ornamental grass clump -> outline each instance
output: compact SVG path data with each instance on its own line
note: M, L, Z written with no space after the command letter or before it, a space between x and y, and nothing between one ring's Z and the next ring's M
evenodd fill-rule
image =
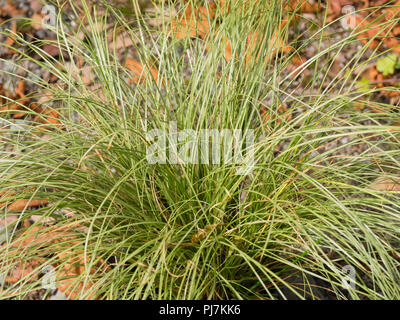
M320 299L322 294L339 299L400 299L399 274L399 250L400 220L398 194L400 148L398 114L389 111L392 106L382 103L376 105L382 112L368 110L370 98L379 88L358 86L363 69L379 52L365 59L368 43L346 62L345 68L332 76L330 72L335 57L348 47L359 43L357 36L366 31L354 29L343 33L340 39L327 48L320 44L328 38L331 25L322 14L323 25L310 24L308 38L297 36L296 27L302 9L301 5L287 6L281 1L230 1L230 7L190 1L178 6L171 1L159 1L155 10L140 9L134 1L130 13L105 1L94 4L84 0L67 2L58 12L56 26L48 26L57 36L50 44L60 52L56 55L48 54L40 41L30 42L17 32L13 35L19 57L14 63L22 69L23 62L33 63L53 75L51 85L26 68L24 77L14 74L37 91L29 96L38 106L21 105L24 122L15 126L11 110L2 110L0 181L2 219L12 216L18 218L8 226L0 253L0 272L4 277L0 297L23 299L32 291L42 289L47 268L52 267L54 285L71 299L282 299L290 297ZM241 161L212 161L213 138L206 144L199 134L192 145L210 153L202 162L172 161L170 123L175 123L177 132L206 130L252 132L254 143L244 143ZM166 155L164 163L148 161L149 147L159 140L148 138L151 130L166 132ZM292 59L311 46L316 47L316 53L291 71L287 71ZM187 142L181 134L174 145L186 155L196 150L182 148ZM24 199L24 207L13 210L11 204ZM355 107L360 104L367 106L363 112ZM43 201L34 207L29 204L34 201ZM352 279L346 269L355 271ZM301 81L303 90L296 89Z

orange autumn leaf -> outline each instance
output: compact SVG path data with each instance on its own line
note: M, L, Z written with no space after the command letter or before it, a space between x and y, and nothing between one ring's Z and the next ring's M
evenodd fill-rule
M370 185L370 189L377 191L389 191L400 192L400 178L396 178L384 176L378 178Z
M15 40L13 37L14 36L9 35L11 36L8 36L5 43L6 43L6 45L10 46L14 44ZM12 27L11 31L14 33L18 32L17 31L17 24L15 20L12 20L11 23Z
M17 4L14 3L14 1L7 0L1 7L0 5L0 16L6 17L5 16L13 17L26 14L26 11L28 10L22 9L18 9Z
M28 228L23 232L9 244L2 244L1 250L7 250L10 255L19 256L15 259L16 265L6 277L5 281L12 284L17 282L23 278L28 276L31 281L37 280L40 272L40 266L44 266L45 263L44 256L53 253L58 257L57 262L53 265L56 269L56 287L71 299L76 299L81 291L88 292L93 285L93 281L88 281L83 289L83 282L80 276L86 272L84 255L84 251L70 248L80 243L71 230L78 229L82 229L76 221L61 227L46 227L39 225ZM23 256L33 248L40 249L43 253L43 257L41 256L23 261ZM89 272L91 274L95 273L98 269L102 269L102 273L108 270L106 267L102 268L104 260L100 260ZM48 251L45 250L50 244L51 246ZM68 240L68 247L64 242ZM93 294L88 296L94 298ZM65 244L60 244L62 240Z
M45 261L41 258L29 259L28 261L24 261L23 256L25 251L34 246L41 246L52 241L48 234L40 233L41 227L38 226L28 229L22 233L10 244L5 243L1 246L1 250L7 250L9 255L14 255L19 257L15 259L16 264L14 268L12 268L5 278L5 282L10 283L15 283L27 276L33 281L37 280L40 270L37 270L33 275L33 271Z
M32 28L36 30L40 30L43 29L43 25L42 20L43 22L44 15L40 13L34 13L31 18L32 19L31 26Z
M46 122L51 124L56 125L60 124L60 121L58 120L59 116L59 114L57 111L57 110L50 108L44 110L43 114L47 115Z
M400 43L398 39L391 35L391 37L388 37L384 39L385 46L386 45L389 49L390 47L392 51L396 53L400 53Z
M128 57L126 60L126 66L133 74L131 81L137 83L143 81L148 71L149 71L153 79L159 84L160 84L160 80L158 78L158 73L156 69L150 66L143 65L142 63L134 59ZM163 85L167 81L163 80L165 81L161 81Z
M387 1L389 6L383 10L379 10L379 15L373 13L365 18L365 12L360 12L352 16L352 18L348 17L348 24L351 25L350 21L355 20L355 25L354 32L358 33L357 37L362 41L363 45L368 43L371 49L378 48L382 42L389 48L390 48L395 52L400 53L400 45L398 36L400 35L400 28L394 20L399 18L400 14L400 0L398 0L394 3ZM353 5L354 0L331 0L328 4L328 22L329 22L343 14L342 8L347 5ZM363 8L368 8L369 1L363 0L364 4ZM379 5L383 5L385 1L381 1Z
M210 31L210 21L214 18L216 5L211 3L208 8L200 6L193 9L191 5L189 4L185 11L185 13L179 17L172 20L171 23L171 31L173 36L177 39L193 38L197 36L204 38Z
M364 18L356 16L355 19L357 25L355 30L358 34L357 36L363 44L369 43L369 48L374 49L379 46L382 39L386 40L389 35L390 37L390 32L389 32L392 27L392 25L381 21L377 22L371 22Z
M261 40L258 32L254 32L249 34L246 40L246 51L244 55L245 59L245 63L248 64L253 58L260 59L261 55L261 51L257 53L257 45ZM275 32L269 41L269 47L271 51L271 57L280 52L287 53L293 50L290 46L286 45L286 43L279 37L278 32ZM225 44L224 50L224 54L226 61L230 60L232 56L232 47L231 42L228 38L224 38ZM206 49L209 50L209 46L207 46ZM267 61L270 57L266 57ZM261 46L264 44L263 42ZM262 40L265 41L265 39Z
M87 292L91 289L93 285L93 281L88 281L84 287L84 280L80 279L77 283L78 276L79 277L86 272L85 265L85 261L83 249L78 255L75 250L74 255L71 255L72 251L70 250L66 252L58 253L57 255L60 261L66 261L62 266L61 270L57 274L57 288L72 300L79 298L78 294L81 292ZM90 269L89 274L94 274L96 271L95 267ZM70 244L77 244L77 241L74 241ZM93 293L88 297L94 298ZM87 258L86 260L87 264L89 262ZM96 267L100 267L99 265Z
M318 3L315 1L317 0L296 0L292 1L292 9L300 8L299 9L299 11L303 13L314 13L318 11Z
M43 109L41 113L43 115L38 115L34 117L34 122L40 123L45 125L40 127L41 130L49 130L61 127L61 123L59 119L59 114L57 110L56 109L47 107L48 108Z
M20 113L15 113L13 116L14 119L18 119L23 117L27 114L23 112L18 112Z
M3 94L11 99L16 101L11 102L7 100L0 99L0 111L12 111L19 110L23 107L21 106L27 104L29 100L25 98L25 81L21 80L20 80L15 90L15 94L6 91L1 88L0 89L0 94ZM24 113L18 113L13 115L13 118L19 118L25 115Z
M277 30L275 31L272 36L269 40L269 47L272 56L280 52L285 53L292 51L292 48L285 43L279 35ZM246 64L253 58L257 44L262 38L257 31L248 35L247 41L247 45ZM260 59L260 51L255 59ZM265 38L264 38L261 46L264 44ZM269 57L266 58L269 59Z
M302 73L306 73L309 74L309 70L303 68L299 68L307 62L307 60L301 56L299 55L294 55L290 63L287 68L290 73L292 73L291 77L292 79Z
M45 227L39 226L36 226L29 228L23 232L8 246L6 243L2 245L4 249L7 246L8 250L12 251L15 250L25 250L30 247L36 246L40 247L52 241L52 237L51 237L46 233L39 232Z
M25 97L25 81L21 80L18 84L16 90L15 88L15 93L22 98L23 97Z
M37 267L43 264L44 260L38 259L33 259L28 262L19 261L18 265L9 272L5 278L5 282L10 283L15 283L19 281L19 280L28 276L33 280L37 280L41 270L37 270Z
M281 1L285 4L283 6L285 11L290 12L297 10L303 13L315 13L320 9L316 0L287 0L285 1ZM232 9L236 9L245 12L251 9L251 6L260 2L256 1L242 0L221 0L217 2L217 8L219 12L223 15L225 15L231 11ZM268 9L269 1L263 1L262 5L265 5Z
M8 102L6 103L0 107L0 111L11 111L18 110L20 107L17 103L13 102Z
M222 40L223 43L225 43L224 50L224 56L226 61L229 61L231 59L232 55L232 48L231 41L226 37L225 36ZM210 48L208 44L206 46L207 51L208 50L210 49Z
M352 5L354 1L355 0L329 0L328 3L327 15L328 14L327 22L331 22L342 14L342 8L347 5Z
M384 84L385 78L387 78L390 76L385 76L377 70L376 66L373 66L368 69L368 71L367 76L370 82L376 84L378 88L381 88L385 86Z
M286 122L291 120L292 119L292 115L285 104L280 104L277 110L277 115L274 114L276 113L272 113L273 116L277 116L276 121L276 125L280 125L283 121ZM267 108L263 106L261 109L261 116L263 120L267 123L270 121L271 117L271 112Z
M217 7L219 12L223 15L225 15L229 13L232 9L235 9L246 12L250 9L250 5L255 3L254 1L252 2L248 0L220 0Z
M25 81L21 80L21 82L20 80L17 87L15 90L16 95L20 97L20 99L23 99L18 101L19 103L24 105L28 103L28 100L22 98L25 98ZM23 117L26 114L24 113L17 113L13 115L13 117L14 119ZM21 109L21 106L15 103L14 103L12 107L10 107L10 109L12 108L12 110L17 110Z
M222 15L227 14L225 13L229 12L230 8L228 7L230 7L229 0L228 1L224 0L220 0L219 3L218 8Z
M196 28L185 22L176 20L171 21L171 28L173 36L177 39L193 38L196 37L197 33Z
M47 200L35 199L30 199L31 190L26 190L22 193L28 198L24 199L19 199L14 201L7 206L8 211L21 211L25 209L25 208L29 208L44 205L48 203ZM4 208L7 204L6 200L8 197L12 197L18 194L14 191L9 191L5 192L0 192L0 208Z
M386 19L390 19L399 18L400 14L400 0L398 0L388 8L385 11L385 17Z
M21 211L27 208L39 206L41 206L46 204L49 203L45 200L31 199L33 200L27 199L20 199L22 200L17 200L10 205L8 206L8 210L11 211Z

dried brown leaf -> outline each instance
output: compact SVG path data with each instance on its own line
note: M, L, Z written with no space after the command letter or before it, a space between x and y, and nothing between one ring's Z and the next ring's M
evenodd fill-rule
M140 62L134 59L128 57L126 60L126 67L131 71L133 75L131 81L137 83L143 81L148 74L149 71L151 76L158 84L160 84L164 85L166 82L166 80L162 81L158 80L158 73L156 69L151 66L148 66L148 67L144 65Z
M392 191L399 192L400 190L400 178L397 178L384 176L378 178L370 185L370 189L378 191Z

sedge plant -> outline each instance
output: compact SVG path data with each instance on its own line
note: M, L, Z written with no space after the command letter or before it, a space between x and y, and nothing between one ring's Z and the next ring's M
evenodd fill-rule
M26 76L11 74L28 82L36 90L30 97L56 113L44 113L20 104L25 116L23 123L16 124L8 111L2 111L0 179L1 202L7 204L25 198L45 200L46 205L15 212L3 204L1 217L17 216L17 221L7 227L0 253L0 274L15 281L2 281L1 299L24 299L30 292L43 288L43 267L54 267L55 283L71 299L318 299L315 282L329 296L338 299L391 299L400 297L399 270L400 221L398 191L400 150L398 116L387 103L373 103L380 113L368 111L376 88L359 86L359 80L364 67L382 53L368 50L368 44L359 45L360 30L343 31L338 41L328 47L321 44L334 35L323 10L320 14L322 25L309 21L308 37L295 35L301 5L287 7L283 1L231 1L229 9L191 1L181 4L163 0L154 4L158 9L145 11L133 0L131 15L109 2L70 1L60 4L56 24L52 29L58 38L52 42L62 53L55 58L42 49L40 41L28 41L19 33L14 34L19 57L14 63L21 68L26 60L49 72L57 81L51 85L25 68ZM154 129L168 131L171 121L180 130L228 129L254 132L254 144L245 150L254 157L251 172L237 175L241 165L231 163L179 163L166 159L165 163L151 163L147 156L151 143L147 133ZM196 37L176 37L170 18L183 15L189 5L216 11L207 15L208 32L204 34L199 24L195 24ZM341 72L329 77L335 57L354 44L362 47ZM315 55L291 72L286 72L292 58L311 46L317 48ZM133 77L121 55L134 56L144 67ZM115 44L120 35L135 48L118 49ZM350 284L344 269L347 265L352 267L356 274ZM82 62L92 77L90 85L81 70ZM394 17L380 27L385 30L398 21ZM376 187L376 181L383 180L392 187ZM298 86L305 69L312 72L303 79L301 90ZM361 103L368 107L362 112L353 106Z

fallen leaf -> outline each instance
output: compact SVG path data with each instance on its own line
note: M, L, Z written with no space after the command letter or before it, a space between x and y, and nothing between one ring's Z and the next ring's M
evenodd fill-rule
M267 107L263 106L261 109L261 116L263 120L267 123L269 122L271 118L271 114L273 115L276 120L276 125L278 126L283 122L287 122L291 120L292 119L292 115L285 104L280 104L278 108L277 109L277 115L275 112L271 112Z
M400 178L398 178L383 176L385 177L380 177L375 180L370 186L370 189L377 191L396 191L396 192L400 191Z
M399 18L400 14L400 0L399 0L392 4L391 3L391 7L387 8L385 11L385 17L387 20L391 19L395 19Z
M126 67L133 72L133 76L131 80L131 81L137 83L144 81L145 76L146 76L148 71L149 71L153 79L159 84L161 83L158 79L158 74L157 70L150 66L146 66L144 65L140 62L134 59L128 57L126 60ZM160 81L163 83L166 81Z
M32 199L33 200L27 199L20 199L22 200L17 200L10 205L8 206L8 210L11 211L21 211L27 208L33 207L40 206L47 204L47 202L46 200L42 200Z
M123 34L121 34L117 36L112 44L113 44L112 49L115 45L115 49L120 50L118 49L129 47L133 45L135 43L129 35Z
M32 199L31 198L32 190L23 190L25 191L21 192L26 199L21 199L15 200L7 206L8 211L21 211L27 208L44 205L48 203L46 200ZM6 207L7 203L7 199L10 197L14 197L17 193L14 191L8 191L4 192L0 192L0 208Z
M25 15L27 11L24 9L18 9L17 5L14 3L10 1L6 1L4 5L2 6L0 6L0 16L5 17L11 17L9 18L21 16Z
M7 216L3 214L0 218L0 227L3 227L3 228L9 226L18 220L18 216L14 215L7 215ZM0 234L1 232L1 228L0 229Z
M46 44L45 44L40 48L44 51L49 55L53 57L55 57L61 54L59 47L55 44L52 44L48 43Z
M307 62L307 60L301 56L299 55L294 55L290 63L287 68L290 73L292 73L291 77L292 79L296 77L300 74L302 74L309 75L310 73L309 69L299 68Z
M36 30L40 30L43 29L43 20L44 16L42 14L38 13L34 13L31 18L32 19L31 23L31 27Z
M342 8L347 5L352 5L354 0L329 0L328 3L327 16L328 14L327 22L331 22L338 17L342 15Z
M391 30L391 25L389 24L382 25L383 21L371 22L367 19L357 16L355 17L356 25L354 30L358 33L357 36L363 44L369 43L369 48L373 49L377 48L381 43L381 41L387 38L390 28Z
M72 300L79 298L80 292L88 292L93 285L93 281L87 281L85 288L83 285L84 279L80 279L78 283L77 281L85 271L85 267L84 250L79 251L74 251L72 256L72 251L68 251L57 254L59 261L64 261L61 269L57 274L56 280L57 284L57 288ZM93 275L96 271L96 268L92 268L89 273ZM75 241L71 241L71 245L75 245L79 242ZM94 298L92 293L90 297ZM85 262L89 262L87 258Z
M269 48L272 56L276 55L278 53L288 53L294 50L293 49L293 48L285 43L285 42L280 36L278 30L276 30L272 35L272 36L269 40ZM251 53L254 49L256 47L256 43L260 41L260 39L259 35L256 31L255 33L249 35L248 40L248 55L246 61L249 61L252 57ZM259 58L259 55L256 57ZM264 38L263 41L265 40Z
M291 1L291 9L293 10L298 9L300 12L305 13L314 13L319 11L318 4L315 0L293 0L295 1Z
M70 248L79 244L78 239L72 230L83 229L77 222L73 222L60 227L56 226L46 227L42 225L29 226L13 240L11 244L3 244L0 250L6 250L9 255L14 257L15 266L4 280L8 283L13 284L28 276L31 281L37 280L41 270L40 266L44 266L46 261L43 257L50 254L56 254L57 260L54 264L56 271L56 284L58 289L73 300L79 297L81 290L88 292L93 286L93 281L88 281L83 289L83 279L80 277L86 272L85 265L84 252L83 248L80 250L75 248L71 249ZM92 274L99 271L107 272L108 268L104 264L104 260L100 260L88 273ZM25 261L27 251L42 249L42 256ZM88 298L96 298L93 292ZM64 243L68 240L68 246ZM45 251L48 246L49 251ZM82 230L87 232L86 228Z
M25 82L24 80L20 80L18 84L16 90L15 88L15 93L21 98L25 97Z
M61 123L59 119L59 114L57 110L53 108L49 107L45 107L42 111L41 115L38 115L34 117L34 122L40 123L46 125L39 128L42 130L49 130L57 128L60 128Z
M8 36L5 43L6 43L6 45L10 46L14 44L15 40L13 36L11 35L9 36ZM17 27L16 20L12 20L11 23L12 27L11 31L13 32L11 33L16 33L17 31Z
M165 21L172 21L177 15L176 9L172 7L169 7L168 10L155 6L156 7L148 8L145 10L146 14L151 16L151 18L147 20L147 23L154 27L159 26Z
M10 283L12 284L17 282L21 279L28 277L28 275L32 282L38 280L39 275L41 270L37 269L37 267L43 264L44 260L40 259L32 259L27 262L22 260L23 259L18 259L15 267L11 269L7 275L4 280L6 283Z
M389 36L384 39L384 41L385 45L389 48L394 52L400 54L400 45L397 35L396 37L392 36Z
M244 55L245 59L245 63L247 64L253 59L261 59L261 51L256 51L264 45L265 37L263 39L258 32L253 32L248 35L246 42L246 51ZM293 50L290 46L286 45L284 41L280 38L277 31L275 31L269 41L269 49L270 55L266 57L267 61L278 53L287 53ZM225 48L225 57L228 62L231 57L231 44L228 39ZM257 45L262 41L263 42L261 45Z
M25 84L24 80L20 80L18 83L14 94L4 90L3 88L0 88L0 94L2 94L14 101L9 101L4 99L0 99L0 111L13 111L20 110L24 104L25 106L28 104L29 100L25 98ZM21 113L13 114L13 118L18 118L25 115L26 114Z
M70 57L68 52L61 46L61 50L60 51L59 44L53 39L51 39L47 38L48 39L42 39L47 42L42 45L40 49L42 50L48 55L52 57L56 57L61 56L61 54L64 59L69 59ZM33 57L34 59L38 60L42 60L42 59L41 55L43 55L43 52L40 56L38 53L35 53Z
M393 53L377 60L377 71L381 72L385 76L391 75L394 74L398 59L398 55L394 53Z
M246 0L220 0L217 4L216 11L220 13L221 15L225 15L229 13L234 9L240 12L246 12L250 10L250 6L255 4L257 2Z
M184 15L179 16L178 18L174 18L171 22L171 27L170 29L173 37L177 39L194 38L198 36L203 39L210 31L210 21L214 18L216 5L211 3L208 8L199 6L193 9L191 5L189 4L186 9Z

